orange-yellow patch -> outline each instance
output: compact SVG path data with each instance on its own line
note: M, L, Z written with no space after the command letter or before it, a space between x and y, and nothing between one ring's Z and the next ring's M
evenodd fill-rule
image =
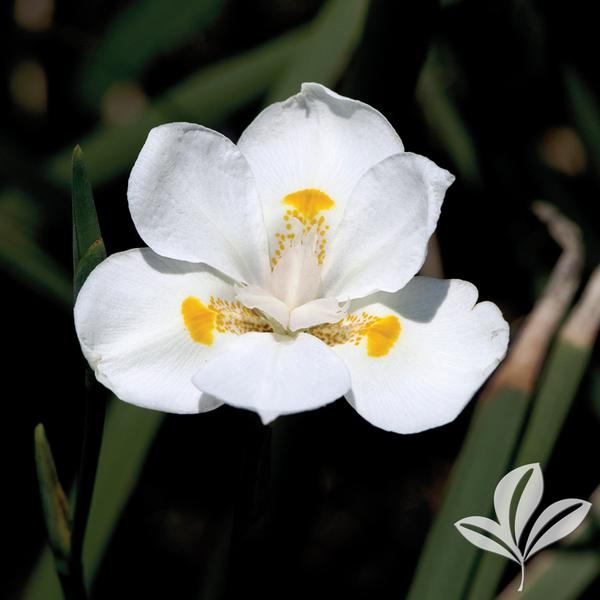
M390 315L379 319L367 328L366 332L367 342L367 354L372 357L379 357L387 355L390 350L399 338L401 328L399 319L394 315Z
M217 316L217 312L207 307L197 298L189 295L182 303L181 308L185 325L194 341L206 345L212 345L214 337L213 332L216 326Z
M401 331L400 321L397 316L391 315L384 317L379 317L364 312L350 315L338 323L320 325L309 329L308 332L320 339L325 343L331 346L342 344L352 344L359 347L366 337L366 349L368 356L379 357L387 355L398 339Z
M239 335L250 332L272 332L272 327L266 319L254 311L247 308L237 301L230 301L211 296L208 306L204 305L197 297L189 296L182 303L181 307L184 323L193 340L204 345L212 345L215 333L228 333Z
M321 211L331 209L335 203L327 194L317 189L305 189L286 195L283 200L284 204L291 206L296 209L307 219L312 219Z

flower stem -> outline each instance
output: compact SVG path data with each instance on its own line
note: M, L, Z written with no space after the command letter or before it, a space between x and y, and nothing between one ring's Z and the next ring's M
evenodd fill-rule
M103 433L106 409L106 398L104 392L96 382L93 374L87 366L85 372L85 412L84 431L81 457L77 481L76 497L73 518L71 545L69 560L69 577L74 577L79 573L80 585L74 586L77 590L85 592L83 581L83 564L82 559L84 538L91 505ZM85 598L85 595L77 595L72 598Z

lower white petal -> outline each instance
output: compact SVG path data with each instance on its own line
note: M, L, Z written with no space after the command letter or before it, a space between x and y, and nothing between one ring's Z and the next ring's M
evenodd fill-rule
M78 295L74 313L76 330L85 356L95 372L97 379L124 401L147 408L174 413L195 413L208 411L222 403L199 391L192 383L192 377L203 363L226 345L227 339L237 337L230 334L216 335L210 344L194 341L185 325L182 313L182 302L189 297L196 297L208 303L208 298L213 295L228 300L233 300L233 286L209 268L164 258L147 249L137 249L112 255L92 272Z
M216 397L228 404L257 412L265 421L272 420L276 415L294 413L317 408L334 401L349 390L350 380L348 371L342 360L321 341L310 335L302 333L294 337L268 333L248 333L231 341L226 352L214 357L200 369L192 380L199 389Z
M489 302L477 303L477 290L472 284L459 280L441 280L424 277L416 277L396 294L379 293L352 304L351 313L372 315L376 317L396 319L398 326L391 341L383 335L384 349L369 356L365 340L332 346L334 350L346 362L351 374L352 388L347 397L352 406L367 420L380 428L400 433L413 433L448 423L456 417L504 356L508 341L508 326L497 307Z

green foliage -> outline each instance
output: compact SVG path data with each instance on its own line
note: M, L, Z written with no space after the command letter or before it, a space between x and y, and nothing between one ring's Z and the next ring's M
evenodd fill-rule
M204 29L211 24L221 11L224 0L168 0L136 0L129 4L115 18L89 58L85 63L82 72L82 92L87 103L93 106L98 104L106 90L113 82L137 78L156 57L180 46L193 36L200 36Z
M72 200L74 293L76 297L87 276L100 262L106 258L106 252L99 227L92 189L88 178L81 148L77 145L73 152L72 163Z
M108 128L101 127L84 138L81 145L86 149L86 160L88 167L93 174L91 180L96 185L129 171L151 128L169 121L186 121L197 122L210 127L218 124L235 112L264 94L275 77L300 47L305 35L305 28L297 28L254 49L201 70L173 87L156 100L133 122L124 126ZM68 149L51 158L45 166L46 174L52 182L64 187L70 183L71 169L71 150Z
M482 182L481 168L479 162L475 142L460 112L455 100L444 82L444 67L441 56L449 53L443 52L438 45L433 45L419 79L416 96L422 111L431 131L435 133L438 144L443 148L463 181L472 186L479 186Z
M596 177L600 181L600 108L590 89L584 80L574 68L567 66L562 70L564 85L572 116L579 133L587 147L589 157L592 163Z
M66 269L41 248L37 238L37 223L31 222L37 220L37 208L26 193L13 189L7 189L0 193L0 266L15 278L42 296L63 307L70 306L72 301L72 288ZM13 210L18 206L20 211Z
M114 399L109 409L104 434L104 442L101 450L93 499L89 517L89 523L83 553L83 561L85 565L88 585L93 581L113 532L139 478L148 452L156 434L164 418L164 414L135 407ZM50 551L46 550L42 555L31 576L22 598L26 600L61 600L61 594Z
M302 82L318 82L333 86L346 67L363 31L369 0L330 0L315 19L306 34L302 43L293 55L289 64L271 88L266 100L266 104L282 100L298 92Z
M35 456L38 481L44 517L48 534L49 543L56 563L56 568L60 571L64 571L69 558L71 547L71 530L72 520L69 504L57 474L56 468L51 449L42 424L38 424L34 431Z

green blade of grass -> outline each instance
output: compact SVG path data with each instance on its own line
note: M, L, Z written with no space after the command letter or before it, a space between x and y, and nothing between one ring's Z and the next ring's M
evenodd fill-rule
M91 186L86 169L81 148L76 145L72 157L72 201L74 292L75 298L85 280L93 268L106 258L106 253L99 225Z
M69 577L85 595L84 568L82 553L94 488L100 451L102 443L108 392L96 380L90 368L86 365L84 369L84 384L85 418L80 463L77 480L73 521L71 551L69 558ZM71 188L72 208L73 261L74 269L73 278L74 300L80 290L91 271L107 257L97 216L92 189L88 176L81 148L76 145L72 157L72 184Z
M328 85L335 85L349 61L363 31L368 7L368 0L329 0L311 24L302 44L297 50L292 61L269 91L266 104L284 99L298 92L302 83L314 81Z
M89 526L83 550L83 560L86 567L86 582L91 585L116 525L139 478L148 452L165 415L160 413L135 407L114 399L109 408L105 431L105 441L101 450L94 495L89 516ZM22 597L25 600L61 600L62 596L53 565L52 556L49 550L45 550L34 570Z
M219 14L223 6L223 0L171 0L167 3L162 0L135 0L124 8L111 23L103 38L83 66L81 86L84 98L90 106L97 106L107 88L114 82L132 79L138 77L153 59L185 42L194 35L199 35Z
M192 121L210 127L215 126L250 102L257 100L265 93L277 75L301 46L306 34L305 27L300 27L242 54L205 68L176 85L157 99L133 122L124 126L98 129L84 138L81 144L86 150L86 163L92 175L91 182L95 184L104 182L123 173L131 168L151 128L169 121ZM45 175L56 185L65 187L70 184L71 168L71 150L67 149L50 158L44 166Z
M57 570L61 572L65 572L71 548L71 527L72 523L71 512L68 501L58 477L54 460L45 432L44 427L40 422L34 430L35 458L37 474L44 518L48 534L48 538Z
M457 534L454 527L456 521L470 515L487 515L491 512L493 492L498 481L506 472L525 419L529 401L552 337L578 286L582 254L578 228L550 206L539 203L535 208L538 217L545 221L551 234L564 249L544 291L525 323L506 360L494 375L481 395L465 441L447 484L442 504L427 538L408 597L411 600L456 600L463 598L480 551Z
M538 390L530 417L513 466L538 462L543 467L549 459L569 410L574 400L597 336L600 323L600 268L596 268L580 300L561 329L551 350L541 375ZM507 563L500 557L485 554L480 561L468 596L469 600L485 600L494 596ZM565 566L569 562L565 558Z

